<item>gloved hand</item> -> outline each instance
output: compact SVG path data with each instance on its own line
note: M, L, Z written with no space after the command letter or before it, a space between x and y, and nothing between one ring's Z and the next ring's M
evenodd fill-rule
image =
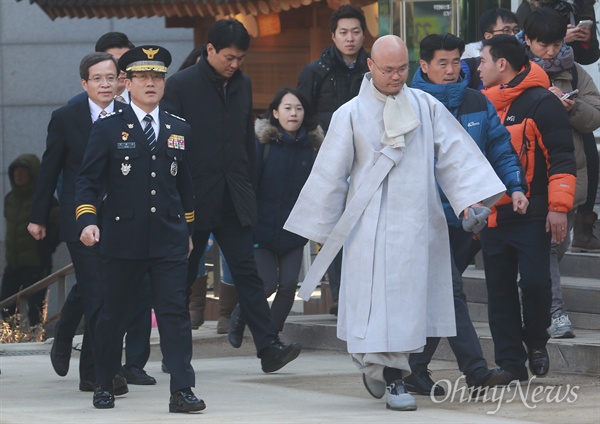
M469 232L478 233L486 226L487 222L487 217L490 215L491 211L490 209L484 206L475 206L468 209L468 219L462 218L462 225L464 230Z

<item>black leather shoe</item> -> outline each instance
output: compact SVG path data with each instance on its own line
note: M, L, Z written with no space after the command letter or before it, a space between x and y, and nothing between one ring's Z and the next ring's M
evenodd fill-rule
M489 388L499 385L505 381L508 376L504 374L504 370L497 368L490 370L482 367L475 370L471 373L467 375L465 379L471 393L471 398L476 398L485 394ZM506 383L501 385L507 385Z
M113 389L112 393L116 396L120 396L128 393L128 389L127 382L124 376L120 373L115 376L113 380ZM95 392L96 388L95 383L89 380L80 379L79 388L80 391L89 392Z
M404 378L404 386L408 392L412 392L421 395L430 395L432 391L434 396L442 396L446 394L444 388L434 383L430 376L430 370L425 370L427 371L415 372Z
M80 391L87 392L94 392L95 390L95 385L93 381L88 380L80 379L79 388Z
M169 412L176 413L180 413L195 412L204 410L206 406L203 400L197 398L194 394L190 388L182 390L176 392L171 395L169 403Z
M498 369L489 370L493 373L490 378L486 383L487 387L501 386L514 386L518 385L522 382L526 382L528 380L528 376L526 371L524 375L516 375L510 372L500 368L496 368Z
M129 392L128 388L127 381L123 374L119 372L114 378L113 381L113 392L115 396L120 396L125 394Z
M246 324L241 314L240 304L238 303L233 310L231 314L229 330L228 331L228 339L230 343L234 348L238 348L242 345L243 341L243 337L245 329Z
M54 369L56 373L60 376L66 376L68 372L71 355L72 345L70 342L60 342L55 339L52 345L50 356L51 362Z
M533 374L539 377L544 377L548 374L549 370L549 358L548 353L546 347L543 347L539 349L528 349L529 368L532 373Z
M274 372L282 368L287 364L297 358L301 352L302 346L296 342L286 346L278 340L272 343L272 345L262 349L259 356L261 359L262 370L266 373Z
M156 380L152 377L148 375L144 370L134 366L129 367L123 366L121 372L125 378L128 384L139 385L152 385L156 384Z
M115 400L114 395L109 391L103 389L99 387L96 387L93 397L93 404L95 408L101 409L105 409L114 408Z

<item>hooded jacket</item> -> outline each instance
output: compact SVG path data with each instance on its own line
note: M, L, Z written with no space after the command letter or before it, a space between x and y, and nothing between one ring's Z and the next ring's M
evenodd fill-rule
M256 142L257 171L258 179L257 189L258 211L257 225L254 229L255 247L265 248L283 254L294 248L305 245L306 239L283 229L284 224L297 200L300 192L310 174L315 157L324 137L322 128L318 125L314 130L308 131L302 126L294 138L278 126L274 127L267 119L257 119L255 124Z
M32 154L21 154L9 166L8 174L12 190L6 196L4 202L4 215L6 222L6 262L9 267L42 267L51 268L51 255L58 243L57 233L58 213L58 202L54 199L50 214L50 224L47 228L47 234L45 240L37 241L27 231L30 215L33 205L33 200L40 167L40 161L38 157ZM22 166L28 170L30 178L24 186L17 186L14 179L15 169Z
M355 63L354 68L350 69L345 62L339 50L334 45L324 49L318 59L305 66L298 78L298 88L309 101L318 116L319 123L326 133L333 114L340 106L356 96L359 92L364 74L369 71L367 64L368 53L361 47Z
M576 183L576 166L571 128L565 108L557 97L547 89L550 84L548 77L541 67L530 61L508 84L486 88L481 92L492 102L502 122L511 134L511 142L521 161L529 188L528 196L530 203L526 214L521 215L513 211L511 198L505 195L496 203L488 220L488 226L493 227L509 222L520 222L524 220L545 220L549 211L561 212L565 213L572 209ZM510 107L518 100L524 106L518 111Z
M510 133L501 123L495 108L483 94L468 87L469 82L462 71L458 82L447 84L433 84L422 71L419 67L413 78L411 86L424 91L439 100L454 116L473 139L486 157L507 189L505 193L509 196L516 191L527 192L527 184L524 178L522 168L514 149L510 142ZM440 193L448 225L457 226L462 226L462 220L457 218L446 196L440 189Z

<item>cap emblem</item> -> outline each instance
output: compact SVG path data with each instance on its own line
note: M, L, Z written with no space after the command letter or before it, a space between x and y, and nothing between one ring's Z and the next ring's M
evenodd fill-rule
M150 49L142 49L142 51L146 54L148 59L150 60L153 59L156 54L161 49L154 49L148 48Z

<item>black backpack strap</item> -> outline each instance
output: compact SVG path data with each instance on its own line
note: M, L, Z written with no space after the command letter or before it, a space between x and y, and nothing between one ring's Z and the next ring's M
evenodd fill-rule
M537 87L532 87L523 92L517 99L512 102L506 114L504 125L510 125L522 122L524 119L532 116L539 105L540 100L544 97L553 94L548 90L542 87L536 86ZM512 117L521 119L515 121L511 120Z
M518 124L529 118L533 117L542 99L549 95L555 96L550 91L542 87L537 86L529 88L518 97L510 106L505 116L503 124L507 126ZM530 149L531 141L527 137L527 123L524 124L522 135L522 145L519 154L520 159L525 158L523 165L525 172L527 172L528 166L528 155L525 153ZM532 141L537 144L537 139Z
M321 94L321 89L324 82L326 78L330 75L333 70L333 66L330 64L326 66L322 66L320 62L318 66L314 69L314 76L311 95L312 95L312 99L319 99ZM316 105L314 110L317 110Z
M473 89L478 90L481 82L480 77L479 71L477 69L480 63L481 59L479 56L474 58L467 58L462 60L467 64L469 71L469 82L468 87Z
M573 90L578 88L578 73L576 65L574 64L570 69L570 70L572 77L572 84L571 82L572 88Z

